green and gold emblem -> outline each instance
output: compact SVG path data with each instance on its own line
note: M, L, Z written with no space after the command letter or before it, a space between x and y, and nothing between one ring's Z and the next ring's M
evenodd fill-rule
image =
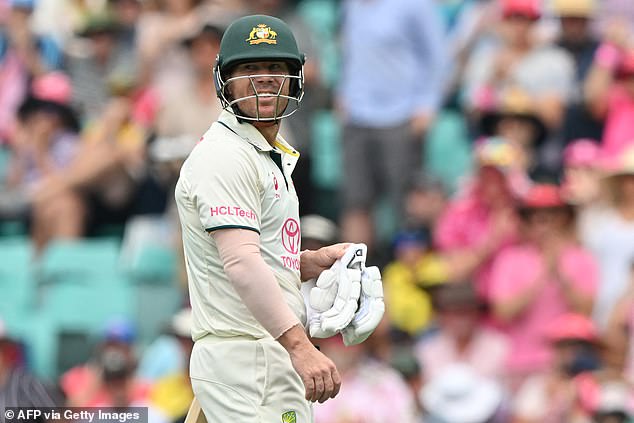
M294 411L289 411L282 414L282 423L297 423L296 418L296 412Z

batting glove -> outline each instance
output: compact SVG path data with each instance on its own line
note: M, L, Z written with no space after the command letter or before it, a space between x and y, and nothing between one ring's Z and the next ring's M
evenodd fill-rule
M373 332L381 321L385 310L382 281L379 267L373 266L363 269L361 279L361 291L359 308L349 325L342 331L343 341L346 346L359 344L367 339Z
M335 335L348 325L352 321L359 304L361 285L361 271L364 266L368 248L363 244L352 244L342 258L338 260L328 269L322 272L318 278L315 287L311 289L309 303L309 332L312 337L321 338L327 338Z

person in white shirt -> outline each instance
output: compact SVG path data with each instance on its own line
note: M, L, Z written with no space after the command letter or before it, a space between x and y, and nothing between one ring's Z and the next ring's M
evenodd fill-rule
M224 110L203 136L182 167L175 193L181 225L193 316L192 335L195 342L191 357L190 374L194 393L208 422L312 422L311 402L322 402L338 394L341 378L335 365L310 342L305 332L306 308L300 290L301 282L316 277L344 254L348 244L337 244L314 251L301 251L298 198L290 175L300 154L278 134L280 120L296 111L302 96L304 55L300 53L293 34L284 22L271 16L255 15L237 19L225 31L214 71L217 93Z

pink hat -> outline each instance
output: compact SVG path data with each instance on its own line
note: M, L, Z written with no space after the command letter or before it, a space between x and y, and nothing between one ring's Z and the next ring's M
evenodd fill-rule
M540 18L542 13L541 0L501 0L502 12L504 17L507 18L513 15L518 15L525 16L531 19L536 20Z
M596 342L598 338L596 329L594 323L587 317L581 314L573 313L567 313L557 317L546 330L546 338L552 342L557 342L569 340L578 340L590 342Z
M562 197L561 190L559 186L551 184L534 184L528 191L520 201L520 207L523 209L530 209L551 208L562 207L566 205L566 203Z
M51 72L36 78L32 83L30 97L29 95L18 109L17 114L19 120L23 121L36 112L44 110L48 112L53 112L60 116L66 128L76 131L80 129L79 117L71 105L72 93L72 88L70 80L68 76L61 72Z
M37 99L56 103L66 105L70 103L72 96L72 87L71 82L68 76L61 72L50 72L35 79L32 84L32 95Z
M600 158L600 148L597 142L591 139L578 139L573 141L565 148L563 153L564 163L567 166L597 166Z

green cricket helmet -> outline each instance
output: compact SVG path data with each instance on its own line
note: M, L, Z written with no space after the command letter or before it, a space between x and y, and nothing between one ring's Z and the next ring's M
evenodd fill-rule
M291 115L297 110L304 93L304 80L303 67L305 60L304 54L300 53L296 40L288 25L278 18L264 15L254 15L243 17L236 20L226 29L222 38L219 53L213 71L217 95L224 109L232 113L240 119L252 121L274 121ZM232 70L238 65L245 63L260 61L284 61L289 65L290 75L266 75L277 78L283 78L277 93L258 93L254 83L254 77L259 77L263 75L252 75L233 77L229 77ZM288 104L278 116L277 107L274 117L259 117L259 100L265 97L276 97L278 105L281 99L288 100ZM249 79L253 90L254 94L245 97L231 98L227 91L227 86L238 79ZM252 98L256 99L257 116L247 116L239 109L239 104ZM280 92L286 83L289 87L289 94L285 95Z

